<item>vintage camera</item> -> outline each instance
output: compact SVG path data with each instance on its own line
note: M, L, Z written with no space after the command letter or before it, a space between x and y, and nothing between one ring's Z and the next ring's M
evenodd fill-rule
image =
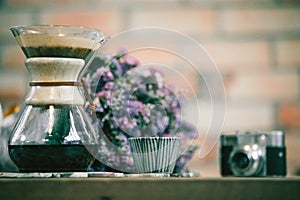
M282 131L278 131L262 132L258 131L252 132L242 132L238 131L232 133L222 134L220 140L220 168L222 176L258 177L273 176L286 176L286 151L284 139L284 134Z

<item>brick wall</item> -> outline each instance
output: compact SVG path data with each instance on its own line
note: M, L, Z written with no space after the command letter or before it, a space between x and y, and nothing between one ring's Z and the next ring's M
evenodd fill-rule
M24 67L24 57L9 31L9 27L20 24L61 24L83 26L98 28L109 35L114 35L120 32L131 28L152 26L172 29L185 33L201 43L218 67L223 76L227 95L227 106L224 131L240 129L262 129L267 130L280 128L286 131L288 150L288 162L289 174L295 174L300 168L300 157L297 151L300 140L300 70L300 2L296 0L180 0L151 1L143 0L116 1L98 0L85 1L81 0L57 0L51 1L29 0L1 0L0 8L0 100L5 107L22 101L28 90L27 84L30 78ZM218 146L205 159L199 160L196 156L190 164L191 168L198 169L204 175L218 175ZM158 59L159 62L170 63L181 63L168 55L158 55L154 52L140 52L139 58L143 61ZM209 113L203 105L202 113ZM192 83L197 85L197 80Z

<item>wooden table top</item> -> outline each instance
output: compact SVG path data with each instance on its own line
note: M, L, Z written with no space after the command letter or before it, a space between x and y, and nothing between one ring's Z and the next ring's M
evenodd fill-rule
M159 199L243 199L300 199L300 177L270 178L242 178L232 177L228 178L220 177L206 177L184 178L175 177L165 178L80 178L1 178L0 179L0 200L13 199L40 199L44 200L49 199L82 199L86 200L91 199L99 200L138 199L150 200Z

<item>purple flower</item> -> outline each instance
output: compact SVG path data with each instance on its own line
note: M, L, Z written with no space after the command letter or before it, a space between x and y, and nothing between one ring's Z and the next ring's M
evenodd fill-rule
M117 76L121 76L123 73L123 69L121 63L115 58L113 58L112 61L112 63L115 67L115 75Z
M103 97L107 99L110 99L111 97L111 91L104 90L99 92L94 95L96 97L101 97L99 98Z
M132 66L136 66L140 65L139 61L135 58L129 55L125 54L121 61L121 63L128 64L126 65Z
M136 125L136 120L134 119L129 119L126 117L120 117L122 118L118 118L118 122L122 130L127 131L129 131L134 128L137 124Z
M100 148L99 153L101 157L100 163L109 162L109 167L120 167L125 170L132 171L133 163L127 137L136 136L176 136L186 140L197 137L197 133L196 128L181 120L181 97L176 93L176 89L171 86L165 87L164 82L163 74L158 69L150 68L142 73L137 70L130 70L134 68L139 67L140 63L137 59L130 55L125 49L121 49L116 56L107 55L96 58L97 61L92 63L84 78L89 91L97 107L95 111L99 121L92 124L99 126L99 133L102 137L99 138ZM192 151L189 151L177 160L177 169L183 169L183 166L191 159ZM95 62L97 66L92 66Z
M115 82L107 82L104 86L104 88L102 89L109 90L113 90L115 84L113 83Z
M128 109L130 114L138 114L140 111L144 106L142 102L138 101L130 101L129 104L129 109Z

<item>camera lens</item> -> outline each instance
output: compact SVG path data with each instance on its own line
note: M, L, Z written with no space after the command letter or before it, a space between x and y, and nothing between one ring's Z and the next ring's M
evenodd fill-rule
M245 153L239 152L237 152L232 158L232 163L233 161L232 165L233 163L237 168L244 169L250 164L250 161L248 157Z
M258 146L257 144L252 144L254 145L249 145L239 146L233 149L230 155L230 157L228 161L230 168L235 176L258 176L262 171L264 162L263 155L263 149Z

